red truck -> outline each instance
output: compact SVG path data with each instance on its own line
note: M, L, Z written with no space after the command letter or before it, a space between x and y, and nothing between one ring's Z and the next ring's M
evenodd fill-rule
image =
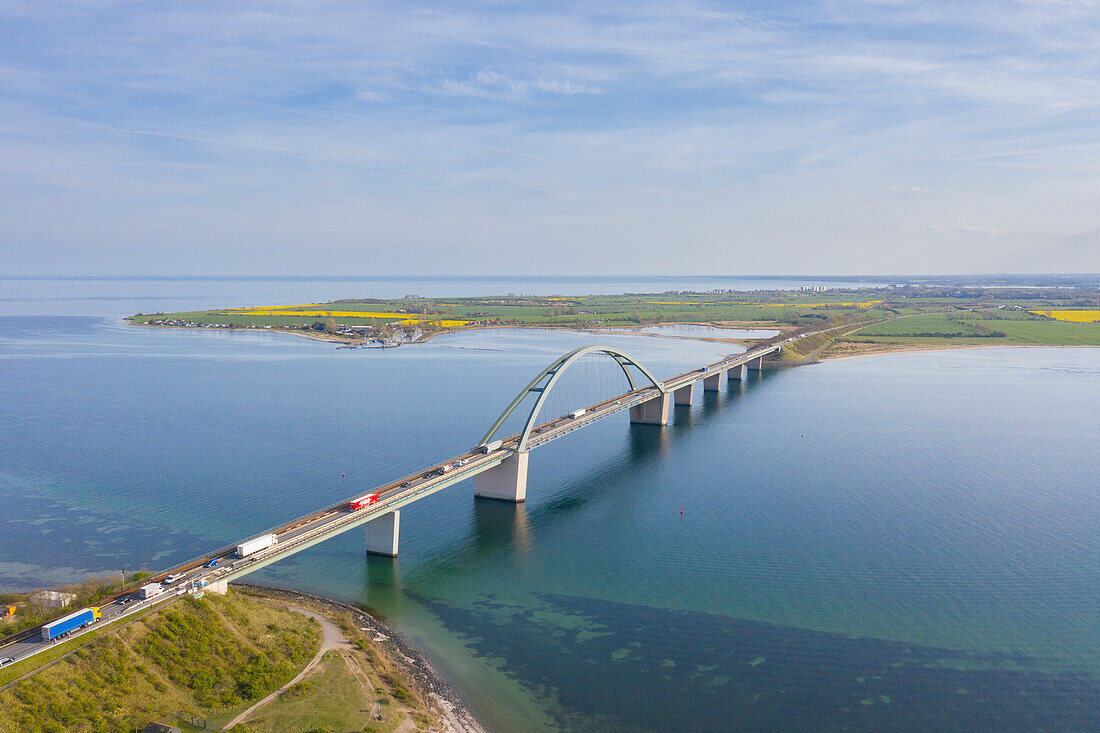
M372 493L349 501L348 508L351 511L355 511L374 503L380 501L380 495L376 493Z

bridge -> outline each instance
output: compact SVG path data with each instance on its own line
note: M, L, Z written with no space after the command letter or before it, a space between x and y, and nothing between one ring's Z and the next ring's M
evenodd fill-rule
M579 348L558 358L531 381L506 408L472 451L374 489L377 499L356 510L349 499L267 531L277 538L273 545L239 558L234 544L150 578L149 582L173 579L168 592L142 601L131 589L99 602L103 621L113 621L176 598L208 592L226 593L229 582L357 527L365 526L366 551L375 554L397 556L399 547L400 509L453 485L473 479L475 497L521 503L526 497L529 452L613 414L628 410L631 424L668 425L671 405L691 405L698 385L705 391L719 391L724 373L728 380L746 380L749 371L761 371L764 357L780 350L785 343L813 334L805 334L748 350L663 381L627 354L609 347L591 346ZM608 357L619 365L629 389L622 394L539 424L538 420L547 398L564 373L590 353ZM38 626L0 641L0 658L10 657L18 661L50 647L53 642L40 641ZM496 436L504 424L532 394L536 397L519 433L504 437Z

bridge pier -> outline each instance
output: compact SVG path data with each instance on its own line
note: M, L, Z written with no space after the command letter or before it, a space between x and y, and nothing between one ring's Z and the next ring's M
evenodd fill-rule
M671 401L670 393L665 392L652 399L630 408L630 423L635 424L650 424L663 426L668 424L669 408Z
M747 363L748 369L754 371L762 371L763 355L755 359L751 360Z
M728 370L728 380L743 380L747 378L747 368L745 363L733 367Z
M212 583L209 583L202 588L203 591L220 595L226 595L228 592L228 581L223 579Z
M711 376L703 378L704 392L719 392L720 390L721 378L722 372L719 372Z
M499 465L477 474L474 478L476 497L494 499L519 503L525 501L528 467L528 451L520 451L503 460Z
M395 557L398 553L398 549L400 518L400 510L395 510L367 522L364 526L367 553Z
M690 406L693 402L695 382L689 384L679 388L674 391L674 405L685 405Z

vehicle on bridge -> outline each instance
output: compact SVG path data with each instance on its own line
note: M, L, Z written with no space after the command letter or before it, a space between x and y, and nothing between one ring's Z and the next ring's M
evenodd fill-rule
M569 418L576 419L586 414L586 409L582 408L573 411L569 413Z
M503 444L502 440L498 439L490 442L479 445L477 449L483 454L487 454L495 451L501 448Z
M267 534L249 540L238 545L236 549L236 555L241 558L246 557L264 549L266 549L277 544L278 540L277 536L273 534Z
M100 607L90 607L75 612L42 626L41 631L41 637L43 641L50 641L69 633L76 629L90 625L101 618Z
M151 598L161 594L166 589L158 582L154 582L142 586L139 590L139 597L143 600Z
M382 500L378 493L372 493L349 501L348 508L351 511L356 511L364 507Z

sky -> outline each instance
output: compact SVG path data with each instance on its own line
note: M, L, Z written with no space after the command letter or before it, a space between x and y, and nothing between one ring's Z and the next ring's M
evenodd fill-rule
M0 0L0 275L569 275L938 274L1100 271L1100 4L1094 0L709 2L305 2Z

